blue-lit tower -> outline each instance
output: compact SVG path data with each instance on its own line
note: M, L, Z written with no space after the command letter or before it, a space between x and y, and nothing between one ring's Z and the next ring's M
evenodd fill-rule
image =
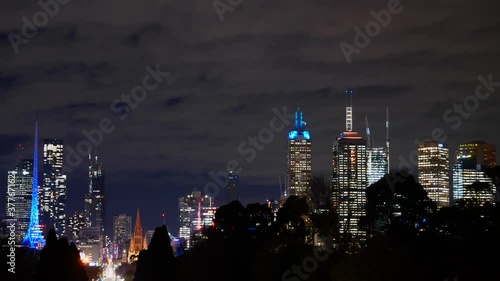
M33 168L32 200L30 222L30 224L27 233L22 243L22 244L30 247L31 248L41 248L45 246L45 242L39 223L39 218L38 195L38 122L36 122L35 131L34 153Z
M294 195L299 196L308 195L312 178L312 152L310 132L306 128L306 123L303 118L303 114L300 109L300 105L297 105L297 110L295 113L295 125L294 130L290 131L288 138L288 195Z

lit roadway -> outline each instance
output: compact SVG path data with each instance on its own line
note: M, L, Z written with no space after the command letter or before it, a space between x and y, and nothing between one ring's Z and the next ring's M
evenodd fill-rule
M123 279L117 277L115 273L115 269L116 267L112 264L114 263L109 263L107 267L105 268L103 273L104 277L104 281L123 281Z

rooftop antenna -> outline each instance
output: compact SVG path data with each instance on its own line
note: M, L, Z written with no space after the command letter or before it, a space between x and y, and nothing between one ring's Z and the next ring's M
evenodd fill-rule
M353 130L353 122L352 109L353 111L352 104L352 90L347 89L345 92L346 92L346 131L349 132Z
M386 148L387 166L387 173L391 172L390 171L390 160L389 162L390 156L390 145L389 126L389 108L387 105L386 110Z
M24 146L21 144L19 144L19 160L21 161L23 160L24 150Z
M279 181L280 193L280 197L284 196L283 195L283 191L281 179L281 175L278 175Z
M367 148L371 148L372 146L372 142L370 130L367 116L365 115L366 132L367 136Z

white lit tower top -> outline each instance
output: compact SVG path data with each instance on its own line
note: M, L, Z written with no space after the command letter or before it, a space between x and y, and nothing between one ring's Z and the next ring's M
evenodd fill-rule
M344 92L346 92L346 130L347 132L351 132L353 129L353 119L352 110L353 112L352 103L352 93L353 91L349 89L348 89Z

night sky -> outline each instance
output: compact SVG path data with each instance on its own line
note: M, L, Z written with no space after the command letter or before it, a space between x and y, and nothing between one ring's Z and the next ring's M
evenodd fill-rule
M447 123L443 114L475 93L479 75L500 82L500 23L498 1L401 1L400 13L392 15L390 23L348 62L339 47L341 41L354 46L355 26L362 28L374 18L369 11L387 9L388 1L283 0L279 1L244 0L220 19L211 1L115 0L68 1L34 37L19 45L17 55L9 40L10 31L22 35L23 16L32 21L33 15L41 9L35 0L3 1L0 17L0 194L6 194L6 172L17 164L17 144L26 146L25 157L32 158L35 115L38 114L40 138L62 138L73 150L84 137L82 130L97 129L102 118L109 118L116 129L105 135L97 150L106 170L107 232L112 231L112 216L124 213L135 216L136 208L140 206L144 227L150 229L162 223L161 213L167 213L167 224L173 234L178 232L178 198L212 181L208 173L225 170L227 162L234 160L240 163L240 199L244 204L279 197L279 175L284 176L287 135L292 123L279 133L250 161L238 151L238 145L268 126L275 108L293 113L299 101L312 136L314 174L329 176L331 169L332 142L345 127L345 88L354 88L354 129L364 134L364 114L368 116L375 145L384 145L385 106L390 106L391 124L391 165L394 170L416 148L415 141L430 138L434 128L443 128L452 147L461 142L475 140L500 144L498 97L500 84L490 97L480 102L467 118L451 113ZM122 113L111 109L113 102L142 83L148 65L154 70L158 63L160 70L171 74L121 120ZM84 159L68 176L68 210L83 209L84 195L87 190L87 163ZM217 199L225 204L225 193L221 192ZM5 210L5 199L1 199L0 208Z

